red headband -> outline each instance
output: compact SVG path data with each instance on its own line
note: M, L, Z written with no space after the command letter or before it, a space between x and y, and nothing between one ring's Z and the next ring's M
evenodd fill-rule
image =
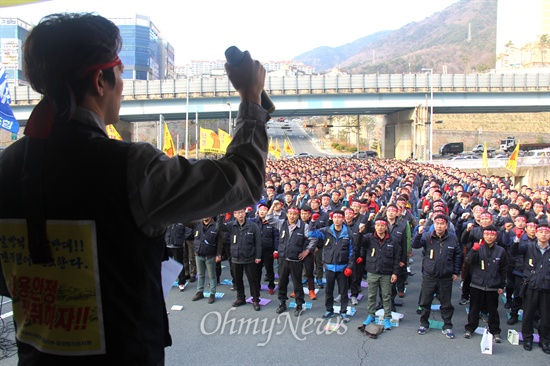
M299 213L299 210L296 208L290 208L286 211L291 212Z
M340 213L334 213L333 215L333 219L335 217L343 217L341 218L345 217Z
M382 225L383 225L387 226L387 222L383 220L377 220L376 219L375 224Z
M522 216L517 216L515 220L519 220L526 221L526 218Z
M538 227L536 231L538 232L539 231L550 231L550 228L545 226L541 226L543 227Z
M27 136L40 139L46 139L50 136L56 114L54 107L50 100L47 98L43 98L34 108L28 120L24 133ZM103 70L122 64L122 62L117 54L114 60L106 63L92 65L85 69L79 79L84 79L90 73L96 70ZM71 90L71 100L72 104L69 113L70 115L65 119L69 120L74 112L74 107L75 103L73 94Z
M484 234L488 234L497 235L497 232L493 230L486 230L485 229Z
M90 73L97 70L103 70L111 68L122 64L122 62L118 55L117 55L114 60L104 63L92 65L85 69L82 74L82 78L85 78Z

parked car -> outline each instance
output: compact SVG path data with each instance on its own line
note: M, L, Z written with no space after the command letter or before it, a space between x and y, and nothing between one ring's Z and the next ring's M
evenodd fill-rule
M496 155L492 158L499 159L508 159L509 157L508 155L504 153L501 153Z
M378 156L377 152L375 151L367 150L365 151L357 151L350 155L350 158L356 158L360 159L369 158L377 158Z
M447 143L440 147L440 155L443 156L447 154L459 154L463 153L464 149L463 142L455 142L451 143Z
M538 150L534 150L527 152L527 153L524 157L523 163L527 164L546 164L550 162L550 149L540 149Z
M306 152L302 152L300 153L299 153L293 156L295 158L312 157L312 155Z
M481 158L475 155L459 155L457 156L451 157L446 160L478 160Z
M483 144L479 144L473 147L472 152L479 154L482 154L484 150L484 146ZM487 150L488 154L491 154L497 151L495 147L487 147Z

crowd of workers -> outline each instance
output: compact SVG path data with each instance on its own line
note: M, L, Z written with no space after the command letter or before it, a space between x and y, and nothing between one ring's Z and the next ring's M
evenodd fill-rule
M275 312L286 312L289 296L295 299L294 315L300 316L307 295L311 301L317 298L317 288L326 290L324 320L339 316L339 321L349 323L348 302L357 307L361 281L367 280L367 315L363 327L376 321L375 311L383 309L384 316L379 322L389 331L396 297L403 297L409 278L409 261L413 248L422 249L422 279L417 312L420 316L419 335L430 330L429 318L434 297L439 301L443 323L442 332L447 338L454 339L452 294L453 282L460 280L462 293L458 304L471 307L463 337L471 338L481 319L485 320L496 344L502 341L498 309L500 295L506 298L504 306L510 313L507 325L518 323L523 308L522 330L525 350L532 350L534 328L538 328L542 351L550 354L549 316L550 286L550 252L548 248L550 207L548 183L535 189L524 185L518 186L507 173L504 177L483 175L480 171L467 173L456 168L387 159L365 159L306 157L297 159L267 160L265 188L261 199L256 206L206 219L216 223L215 235L209 242L204 233L213 233L201 220L188 225L186 240L180 240L181 247L194 247L198 256L187 255L179 284L182 292L187 279L193 280L198 273L199 284L193 301L203 298L205 267L198 266L207 242L213 245L208 257L212 258L211 268L207 271L211 285L209 303L214 302L215 285L220 281L221 261L228 259L237 299L232 306L244 305L243 267L247 276L255 310L260 310L259 300L263 269L269 295L277 295L279 304ZM334 311L335 302L341 303L339 314ZM293 282L292 294L288 289L290 278ZM277 292L275 273L278 269Z

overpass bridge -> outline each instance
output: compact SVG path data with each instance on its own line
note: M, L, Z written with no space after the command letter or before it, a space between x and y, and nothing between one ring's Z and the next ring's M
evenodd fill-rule
M307 75L266 78L265 89L272 99L277 108L272 117L356 115L385 115L385 126L382 139L383 156L388 157L407 158L413 151L417 157L426 155L430 140L429 115L432 109L435 114L550 112L550 74L422 74ZM217 119L226 118L238 108L239 98L227 77L147 81L125 80L120 116L122 120L129 122L156 121L162 115L165 120L176 120L199 119ZM18 121L23 125L42 96L25 86L10 86L12 101L11 106Z

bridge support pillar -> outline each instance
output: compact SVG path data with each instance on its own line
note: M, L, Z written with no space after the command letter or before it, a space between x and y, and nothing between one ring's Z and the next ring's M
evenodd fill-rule
M134 133L134 124L139 122L134 122L134 123L121 120L114 125L114 126L124 141L132 142L133 141Z
M422 157L427 144L427 129L423 122L425 108L420 107L404 110L384 116L384 127L382 131L382 145L381 149L383 157L388 158L406 159L411 157L411 155L415 158Z

